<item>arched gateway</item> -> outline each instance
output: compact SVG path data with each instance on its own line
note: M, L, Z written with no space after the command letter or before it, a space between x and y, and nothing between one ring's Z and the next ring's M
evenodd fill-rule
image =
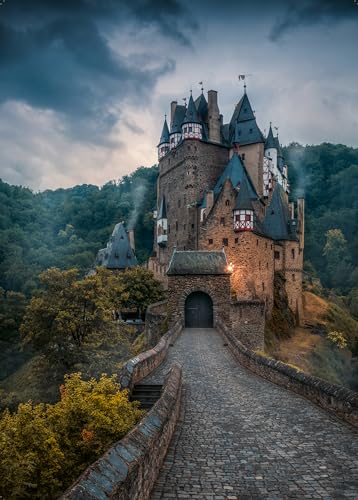
M202 291L197 291L192 293L186 298L185 307L185 327L190 328L213 328L213 302L210 296Z

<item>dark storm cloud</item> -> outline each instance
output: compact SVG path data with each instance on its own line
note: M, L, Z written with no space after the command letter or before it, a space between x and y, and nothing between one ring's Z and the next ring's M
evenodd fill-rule
M358 14L358 9L357 0L306 0L291 2L287 7L283 7L284 15L279 15L271 31L269 36L272 41L277 41L284 35L294 29L301 26L308 26L320 23L335 23L341 20L356 18Z
M196 25L188 20L186 12L176 0L154 2L139 0L112 1L108 0L34 0L24 2L13 0L0 7L0 102L16 100L25 102L35 107L53 110L62 114L71 125L73 133L82 138L101 135L113 125L119 112L118 106L127 97L140 103L147 97L160 76L173 70L175 65L172 59L163 59L148 67L145 63L132 60L119 52L114 53L108 42L109 35L125 24L132 23L137 31L148 25L156 27L159 33L188 46L190 33Z

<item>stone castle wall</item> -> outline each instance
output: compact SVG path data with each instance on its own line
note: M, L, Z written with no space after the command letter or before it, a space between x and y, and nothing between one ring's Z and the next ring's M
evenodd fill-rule
M256 300L250 301L239 301L231 304L230 316L231 322L231 332L240 342L250 349L264 351L264 340L265 318L265 305L263 302Z
M214 327L219 319L228 325L230 321L230 275L187 275L183 276L179 275L168 277L168 313L171 324L177 322L184 324L185 316L185 303L187 296L196 291L201 291L208 294L211 298L213 302L213 307Z
M231 277L231 287L238 299L260 299L267 303L267 313L270 314L273 302L274 251L274 246L272 240L249 231L237 232L233 231L233 210L235 202L235 194L232 188L231 182L227 180L214 206L208 216L205 223L199 227L199 249L204 250L220 250L224 248L229 263L234 263L234 270Z
M178 250L193 250L197 249L198 238L197 201L201 199L206 189L212 189L218 177L228 161L228 149L223 146L205 143L195 140L187 140L169 153L159 164L160 171L158 181L158 201L164 194L167 202L168 228L168 241L166 249L159 249L159 263L167 265L175 245Z

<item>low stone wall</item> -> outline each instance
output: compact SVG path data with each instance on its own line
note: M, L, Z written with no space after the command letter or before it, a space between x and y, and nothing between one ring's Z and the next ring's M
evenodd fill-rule
M150 305L147 309L145 319L145 335L147 347L151 347L157 343L160 339L161 330L166 321L167 317L167 300Z
M264 350L264 344L265 312L265 303L259 300L242 300L230 304L230 310L231 330L235 337L247 347L251 349Z
M219 330L228 341L230 349L241 364L253 372L275 383L301 395L317 404L321 407L356 427L358 427L358 393L355 392L341 386L330 384L321 379L302 372L279 361L274 360L258 354L245 347L221 321L217 326Z
M163 335L157 345L153 348L148 350L129 360L122 368L119 376L119 380L122 388L127 388L132 389L134 385L144 378L161 364L165 357L170 344L174 343L182 328L181 322L177 322Z
M162 465L179 416L182 381L181 367L174 362L163 386L161 397L149 412L136 427L86 470L80 477L62 496L60 500L92 500L107 499L130 500L147 500Z

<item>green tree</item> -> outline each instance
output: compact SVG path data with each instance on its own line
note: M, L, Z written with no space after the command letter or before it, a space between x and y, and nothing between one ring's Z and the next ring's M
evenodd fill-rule
M164 296L160 282L155 279L152 272L142 267L129 268L118 276L122 283L124 291L126 295L123 295L124 299L120 302L122 306L130 308L136 308L139 314L143 315L147 307L151 304L162 300Z
M342 232L340 229L329 229L326 234L326 243L324 247L323 253L326 258L327 264L327 270L330 278L330 282L333 287L346 287L349 282L352 271L352 267L346 241Z

